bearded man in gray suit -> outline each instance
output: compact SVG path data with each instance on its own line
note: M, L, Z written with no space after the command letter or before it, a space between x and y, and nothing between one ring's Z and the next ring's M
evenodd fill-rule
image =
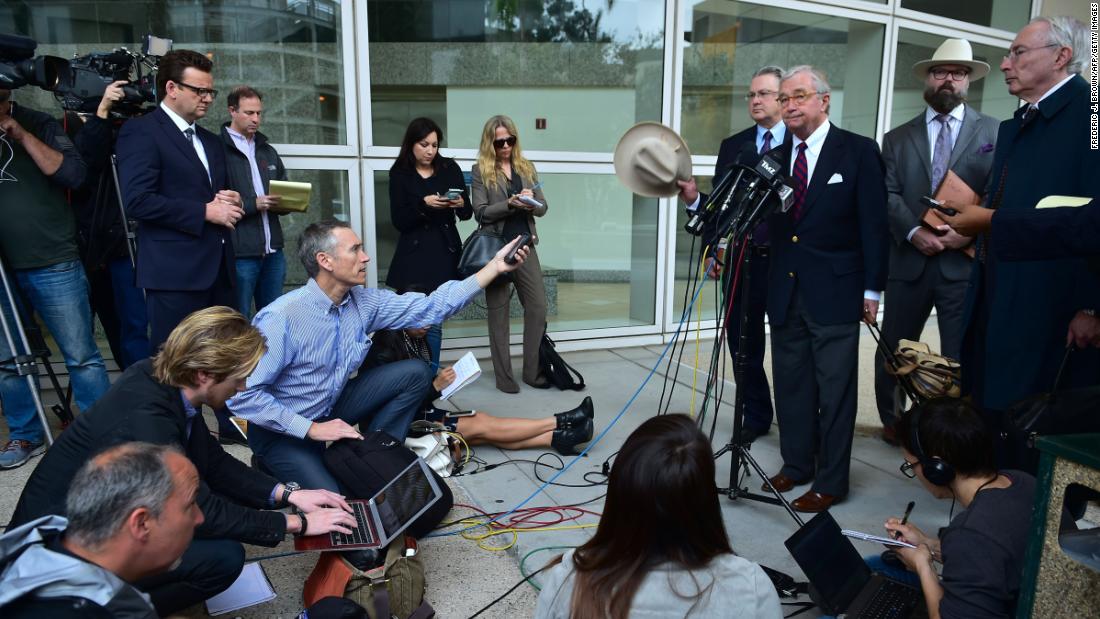
M980 113L965 103L970 83L986 76L990 65L974 60L970 43L963 39L947 39L930 59L914 64L914 75L925 82L924 98L929 106L918 116L884 135L883 149L888 195L888 218L892 239L884 315L883 340L892 351L901 339L918 340L933 307L937 310L942 353L957 360L960 355L964 301L971 269L971 257L964 251L973 245L973 237L961 236L945 224L934 228L921 223L927 207L920 204L920 197L933 195L950 169L977 193L986 191L1000 121ZM895 379L884 370L881 351L876 358L876 397L885 441L895 445Z

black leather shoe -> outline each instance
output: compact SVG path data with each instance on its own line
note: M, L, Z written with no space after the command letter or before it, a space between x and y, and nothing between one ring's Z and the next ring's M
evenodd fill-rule
M590 396L586 396L582 401L579 406L571 410L555 414L557 422L556 429L560 430L582 425L587 421L594 420L594 409L592 400Z
M551 445L560 455L576 455L580 451L576 449L577 445L585 443L591 440L594 432L594 426L591 419L587 419L583 425L572 427L565 429L558 429L553 432Z

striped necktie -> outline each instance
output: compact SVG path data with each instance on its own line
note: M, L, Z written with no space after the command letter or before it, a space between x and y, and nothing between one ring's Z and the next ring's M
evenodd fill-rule
M792 208L792 214L795 222L800 221L808 184L808 167L805 153L807 146L804 141L798 145L798 153L794 163L793 176L795 181L794 194L794 200Z

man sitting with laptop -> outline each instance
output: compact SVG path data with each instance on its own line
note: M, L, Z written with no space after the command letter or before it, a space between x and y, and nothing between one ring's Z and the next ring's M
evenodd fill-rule
M896 428L906 459L900 470L910 478L916 477L930 494L939 499L955 499L963 509L934 539L914 526L890 518L885 526L892 536L898 534L916 548L898 548L895 552L908 569L918 576L930 618L977 618L1014 616L1031 522L1036 481L1030 474L1014 470L997 471L993 453L993 437L981 417L968 402L958 399L940 398L924 402L902 417ZM942 577L937 576L933 562L943 563Z
M227 454L211 435L200 412L204 404L217 411L230 395L239 391L265 349L264 338L241 314L227 307L212 307L192 313L172 331L158 355L130 366L104 396L62 433L27 481L9 526L14 527L49 514L66 515L65 497L80 467L102 449L132 441L179 446L195 466L201 481L196 500L205 518L177 565L165 573L133 582L137 588L149 594L159 615L164 616L207 599L229 587L241 572L245 554L241 542L274 547L289 533L313 535L335 531L349 534L356 523L343 497L327 490L300 490L290 483L283 484ZM294 515L271 510L279 507L293 507Z

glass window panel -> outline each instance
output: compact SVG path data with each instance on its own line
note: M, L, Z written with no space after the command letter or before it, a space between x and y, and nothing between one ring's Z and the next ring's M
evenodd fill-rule
M660 0L589 0L585 2L518 0L381 0L368 2L369 43L373 141L375 145L398 146L409 121L416 116L431 116L444 130L447 147L478 148L481 130L488 117L498 113L510 115L523 133L526 150L611 151L624 131L639 121L661 119L664 2Z
M73 0L48 3L6 3L0 7L0 24L14 23L14 33L35 39L39 44L36 52L70 58L75 54L111 51L121 46L140 51L142 37L149 33L172 39L176 49L191 49L207 54L214 60L214 76L219 95L202 125L214 131L229 119L225 95L236 85L249 84L264 94L265 112L264 133L275 143L346 145L347 139L342 44L341 0L227 0L219 2L176 2L168 0L100 1ZM31 107L50 112L59 109L51 94L28 86L16 95Z
M304 213L291 213L281 216L280 220L284 233L284 253L286 257L287 271L283 289L288 291L304 285L309 279L296 253L299 238L303 230L312 223L326 219L350 220L350 184L348 170L316 170L288 169L287 174L290 181L311 183L313 187L308 210Z
M752 124L744 97L753 73L765 64L788 67L800 64L812 64L826 73L832 90L830 120L845 129L867 136L875 134L885 28L880 24L824 15L729 1L707 0L694 2L686 21L682 98L682 134L695 155L716 155L722 139Z
M537 247L546 285L549 329L553 331L593 329L655 324L658 200L651 198L641 198L624 191L614 174L545 173L539 174L550 207L546 215L538 220L539 243ZM378 256L371 256L378 263L379 281L384 283L399 235L391 222L389 203L388 171L375 171L374 179ZM444 337L487 336L485 297L480 295L474 303L445 324ZM512 333L522 332L522 320L517 298L513 294ZM457 226L464 240L477 227L473 219Z
M945 37L900 28L897 48L893 98L889 128L894 128L923 113L926 107L923 95L924 83L914 76L912 66L917 62L931 58L939 45L943 43ZM1007 49L972 43L974 59L989 63L992 71L984 78L969 85L968 103L976 109L999 120L1010 118L1018 106L1019 100L1008 93L998 66Z
M901 0L900 4L902 8L914 10L952 19L1014 32L1024 26L1030 20L1031 0Z

